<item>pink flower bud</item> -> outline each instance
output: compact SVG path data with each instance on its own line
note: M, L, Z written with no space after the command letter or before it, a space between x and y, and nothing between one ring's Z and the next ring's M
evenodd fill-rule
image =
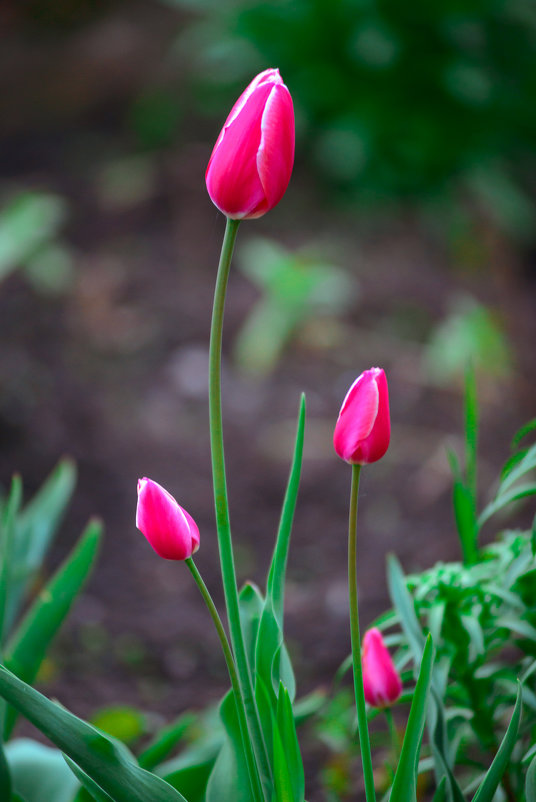
M379 629L373 628L365 633L362 646L362 662L363 680L365 700L373 707L386 707L396 702L402 692L402 683Z
M190 557L199 547L199 530L193 519L162 486L147 477L138 480L138 499L136 517L136 526L142 532L158 555L166 559L175 560L184 560Z
M212 201L227 217L235 219L250 219L262 216L280 201L288 185L293 167L295 141L293 104L290 94L277 69L267 69L256 77L242 94L233 107L215 144L206 172L206 185Z
M334 432L334 447L337 454L346 461L352 464L368 464L378 460L386 453L390 439L390 424L388 390L387 381L383 369L375 367L362 373L351 386L342 405Z

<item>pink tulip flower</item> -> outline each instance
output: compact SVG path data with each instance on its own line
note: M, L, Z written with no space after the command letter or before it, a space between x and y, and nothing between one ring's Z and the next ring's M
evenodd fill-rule
M362 648L362 662L363 680L365 700L373 707L385 707L393 704L400 697L402 689L402 683L379 629L372 628L365 633Z
M362 373L351 386L343 402L334 432L334 447L337 454L348 463L363 465L378 461L386 453L390 440L390 424L388 390L387 382L384 370L376 367Z
M136 526L142 532L158 555L168 560L184 560L190 557L199 547L199 530L193 519L162 486L148 478L140 478L137 483L138 499L136 517Z
M274 207L281 199L288 185L293 167L295 140L293 103L290 94L277 69L267 69L256 77L241 95L233 107L215 144L206 172L206 185L213 203L228 217L234 219L253 219L261 216Z

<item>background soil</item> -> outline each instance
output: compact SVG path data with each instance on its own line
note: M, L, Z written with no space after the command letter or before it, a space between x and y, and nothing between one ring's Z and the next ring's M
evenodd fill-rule
M39 296L19 272L0 285L0 479L5 487L14 471L22 473L28 498L64 453L74 457L80 473L75 499L49 561L50 570L66 553L89 516L96 514L105 521L106 535L98 567L53 650L41 686L83 717L104 704L128 703L169 716L216 701L228 685L216 639L187 570L157 558L134 526L137 477L147 475L164 484L195 517L203 538L196 562L219 604L222 600L211 498L205 380L212 292L224 221L205 193L203 174L218 127L201 120L186 121L179 142L151 157L152 171L147 193L133 202L111 205L102 190L102 171L112 160L137 153L124 117L130 99L171 39L170 12L141 2L88 23L61 45L37 43L14 25L10 44L0 56L3 89L9 87L1 129L0 162L4 187L38 187L59 192L69 200L70 216L62 234L75 256L75 280L61 297ZM441 387L427 379L421 362L429 335L460 294L468 293L493 309L503 323L513 351L513 372L504 380L481 380L481 487L484 500L508 452L510 437L534 412L535 334L534 274L528 258L482 221L480 268L459 270L446 246L440 219L432 230L412 211L365 218L329 202L298 159L295 175L282 204L264 219L241 226L238 247L255 236L272 237L292 249L312 242L353 277L356 298L344 317L312 319L299 331L269 379L255 381L242 374L231 358L231 345L258 293L236 269L231 278L225 329L224 412L232 522L240 577L263 584L277 525L300 393L306 392L308 416L303 476L290 553L286 627L301 694L328 683L349 650L345 560L349 471L332 452L331 435L342 398L355 375L374 364L383 365L389 378L392 413L392 443L386 459L364 471L360 504L359 590L363 627L386 607L385 554L395 550L407 571L460 556L451 511L447 444L461 451L462 411L461 382ZM77 70L65 73L74 48L81 55Z

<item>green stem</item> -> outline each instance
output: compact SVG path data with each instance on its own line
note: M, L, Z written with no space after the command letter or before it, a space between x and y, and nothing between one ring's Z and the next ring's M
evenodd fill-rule
M255 700L251 675L240 621L238 596L231 533L225 469L221 399L221 358L223 321L226 290L236 235L240 221L228 218L220 258L215 290L210 338L209 363L209 413L214 497L219 550L223 584L231 640L248 727L266 799L271 797L272 780L268 757Z
M237 713L253 796L256 802L260 802L264 799L251 742L249 738L244 706L241 695L237 672L230 646L220 617L208 589L192 558L186 558L186 563L200 591L216 629L225 659L230 679L235 701Z
M350 622L355 695L358 725L366 798L367 802L376 802L372 762L364 693L361 657L361 647L358 610L357 581L357 515L360 469L361 465L353 465L351 491L349 519L348 564Z

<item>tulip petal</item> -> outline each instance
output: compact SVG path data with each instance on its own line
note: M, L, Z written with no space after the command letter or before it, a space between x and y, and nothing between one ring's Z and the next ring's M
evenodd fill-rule
M365 374L361 374L351 387L343 403L337 424L334 438L335 448L338 454L347 461L351 460L359 444L370 435L378 412L379 400L379 391L375 382L367 381Z

